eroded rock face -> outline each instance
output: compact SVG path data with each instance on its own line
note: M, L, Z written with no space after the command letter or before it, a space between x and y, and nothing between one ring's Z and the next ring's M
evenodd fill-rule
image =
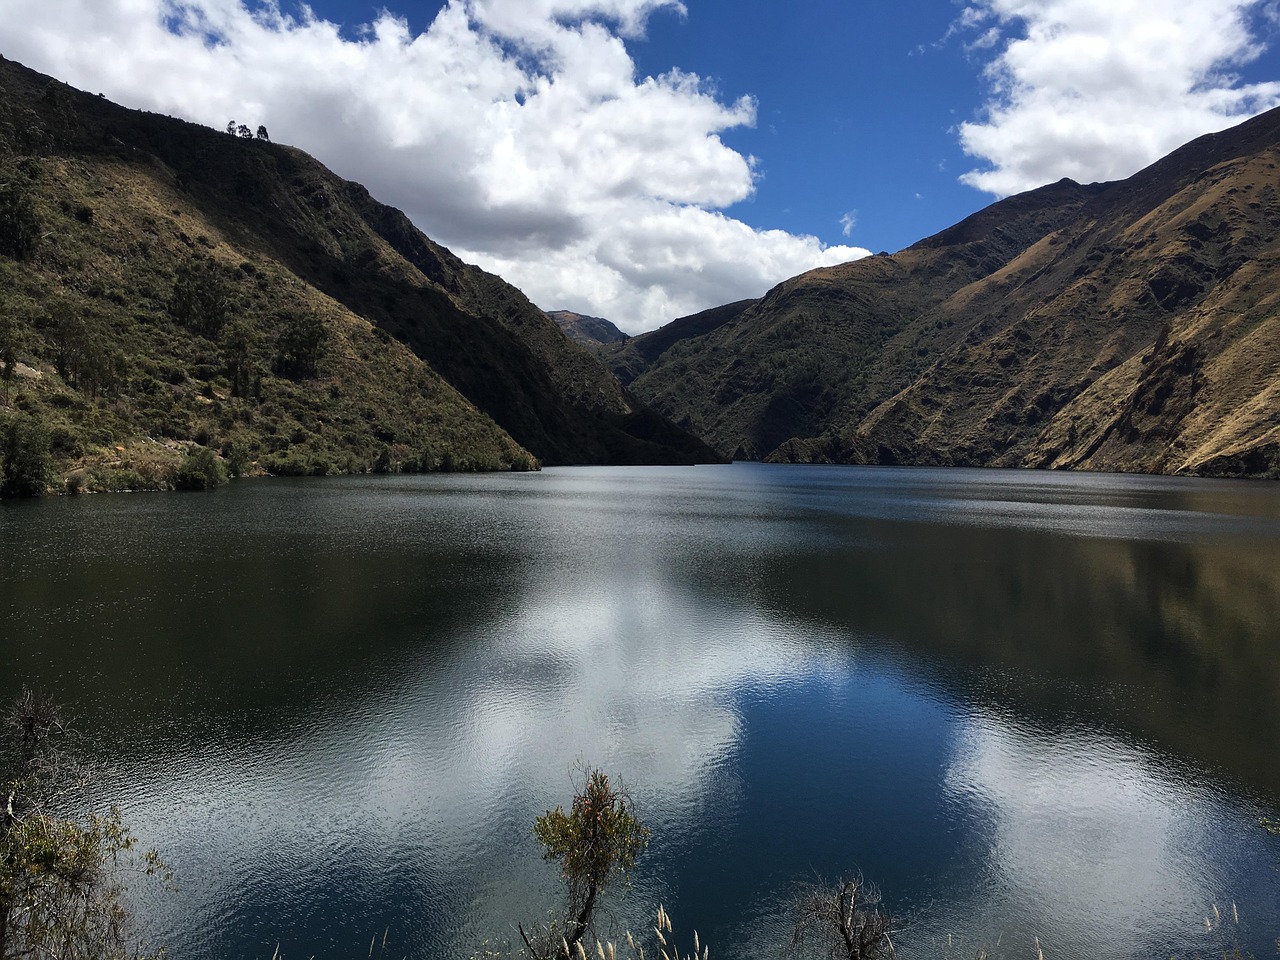
M1227 132L1196 140L1125 182L1084 186L1065 181L994 204L958 225L896 254L815 271L787 281L722 326L680 340L650 361L634 380L633 391L728 454L793 462L955 464L1263 476L1280 474L1280 178L1280 112L1271 112ZM632 340L635 352L661 331Z

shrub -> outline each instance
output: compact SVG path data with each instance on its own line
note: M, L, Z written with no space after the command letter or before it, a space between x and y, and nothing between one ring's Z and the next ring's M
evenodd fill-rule
M793 953L799 955L808 943L816 947L818 952L835 960L889 960L895 955L890 935L894 927L893 917L880 909L881 898L878 890L860 877L842 879L836 885L816 884L799 890L793 904L795 922L792 946Z
M222 462L212 450L202 447L190 451L184 462L177 468L174 478L174 488L181 490L211 490L228 482L227 470Z
M0 793L7 801L0 815L0 958L104 958L143 957L127 945L128 917L116 868L128 861L135 842L115 807L105 814L68 812L68 797L78 795L83 788L81 767L59 745L66 732L57 708L49 699L24 690L3 723L5 736L0 746ZM147 875L169 878L169 873L153 851L136 862Z
M15 180L0 186L0 254L16 260L26 260L33 254L40 239L41 223L30 196L29 189L23 182Z
M47 492L53 472L48 431L36 421L24 417L11 422L0 437L0 444L3 448L3 473L0 477L0 497L31 497L42 496Z
M123 492L149 490L156 490L158 485L134 469L96 466L88 470L89 484L93 490L103 492Z
M278 374L294 380L314 378L327 347L329 336L322 319L314 313L291 311L282 315L282 326L277 342L277 349L273 367Z
M299 450L276 453L267 458L264 465L268 473L277 476L326 476L339 472L337 466L329 459Z
M591 769L575 795L569 813L558 807L535 819L534 833L544 848L544 859L558 861L569 894L568 913L563 927L554 927L549 936L530 937L521 926L520 932L531 955L544 960L557 956L570 960L589 927L600 894L616 876L627 876L648 844L650 832L630 811L628 798L622 789L613 785L607 775L598 769Z
M230 300L225 281L217 264L213 260L188 261L179 268L175 276L173 291L168 305L170 314L177 323L186 328L209 338L217 337L227 319L230 307Z
M0 381L3 385L3 395L6 402L8 401L12 382L16 374L17 358L15 340L11 322L6 318L0 318L0 365L4 366L0 374Z
M226 464L231 476L238 477L245 476L251 465L251 458L249 450L245 443L239 440L233 440L224 444L222 451Z

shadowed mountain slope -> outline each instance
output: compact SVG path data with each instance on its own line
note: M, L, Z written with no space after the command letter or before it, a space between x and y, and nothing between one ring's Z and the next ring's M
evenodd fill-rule
M892 256L879 256L794 277L720 327L687 339L649 363L631 386L637 394L726 453L785 461L1019 466L1219 475L1273 475L1280 471L1280 201L1280 112L1271 112L1229 131L1198 139L1126 181L1085 187L1067 180L996 203L949 229Z
M176 323L171 307L180 274L193 264L218 276L234 317L244 320L252 347L249 360L268 388L269 402L281 407L290 442L277 451L251 428L215 427L218 442L243 434L260 468L272 469L267 454L323 455L333 469L358 469L368 455L414 460L429 439L424 424L450 429L464 407L521 461L530 451L545 463L684 462L714 458L712 451L629 397L598 358L565 338L553 321L506 282L465 263L420 233L401 212L376 202L362 186L338 178L302 151L119 107L4 60L0 65L0 184L15 184L43 227L33 250L0 259L10 295L3 305L16 328L22 363L59 389L84 394L58 364L48 303L66 301L68 313L93 318L94 340L124 364L108 404L97 394L74 399L103 424L93 443L210 431L195 422L204 405L174 415L162 431L150 422L136 391L180 374L183 391L238 409L246 401L231 395L221 334ZM271 354L284 319L298 312L321 316L332 347L313 377L278 378ZM351 434L337 446L300 421L325 420L341 397L367 392L366 440ZM421 406L406 381L430 381L453 397L457 411ZM113 404L125 410L118 424L99 409ZM308 396L308 419L295 409L295 394ZM469 463L465 448L457 447L453 465ZM251 420L260 408L225 415ZM339 370L339 357L357 365Z
M608 345L600 351L621 383L629 385L646 369L657 364L666 353L690 340L700 337L735 319L744 311L759 301L745 300L717 307L675 320L657 329L620 343Z

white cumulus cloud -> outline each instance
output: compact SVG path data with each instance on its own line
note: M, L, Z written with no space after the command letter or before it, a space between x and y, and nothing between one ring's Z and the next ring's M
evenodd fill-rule
M221 127L230 119L268 127L274 140L298 144L345 177L361 181L381 200L402 208L428 235L517 284L539 305L608 317L633 333L696 310L762 293L774 284L804 270L856 258L868 251L777 231L756 230L722 212L755 191L755 161L726 146L720 134L755 122L756 106L750 97L726 103L703 79L675 68L660 76L638 77L625 40L642 35L647 19L658 10L685 11L677 0L449 0L426 29L418 34L391 11L352 33L303 10L295 17L275 3L244 0L5 0L0 6L0 53L122 103Z
M1067 177L1083 182L1125 178L1196 136L1225 128L1280 103L1280 82L1243 83L1236 71L1257 59L1264 48L1251 23L1269 9L1264 0L979 0L966 8L957 23L961 29L981 32L969 49L978 50L990 41L999 51L984 71L992 92L981 119L958 127L964 152L988 164L961 177L962 182L998 196L1009 195Z

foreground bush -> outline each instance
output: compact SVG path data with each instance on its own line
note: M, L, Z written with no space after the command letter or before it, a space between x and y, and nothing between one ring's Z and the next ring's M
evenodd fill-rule
M625 878L634 868L639 856L647 846L651 832L629 811L629 799L621 787L616 787L602 771L593 768L586 775L585 782L574 797L568 814L559 806L536 819L534 833L544 848L545 859L559 862L568 893L567 913L563 923L530 935L521 926L520 933L531 956L539 960L555 957L571 960L574 950L582 952L582 941L590 926L600 895L615 877Z
M68 815L64 813L68 798L82 792L87 774L61 747L65 729L57 707L46 698L24 690L7 717L5 741L0 752L0 886L0 960L143 960L144 956L161 957L165 952L147 955L128 944L128 915L123 904L118 869L130 861L135 842L116 810ZM166 874L154 852L142 856L137 865L148 875Z

